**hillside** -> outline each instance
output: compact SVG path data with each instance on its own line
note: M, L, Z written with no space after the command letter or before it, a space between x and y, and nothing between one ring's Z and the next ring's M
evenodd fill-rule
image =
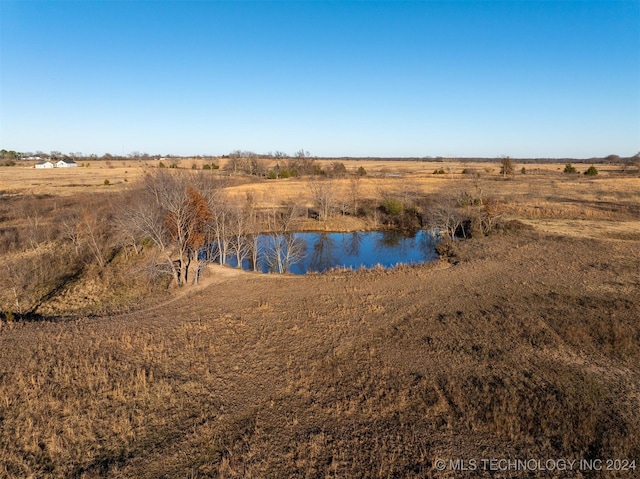
M537 230L523 229L458 244L457 265L444 262L396 269L278 277L238 273L224 276L197 292L138 313L63 322L5 323L0 330L0 458L0 476L20 477L533 477L603 477L601 472L571 471L451 471L448 460L515 459L640 459L640 282L638 237L600 239L551 235ZM635 477L634 471L607 472L604 477ZM448 462L445 472L435 470L439 458Z

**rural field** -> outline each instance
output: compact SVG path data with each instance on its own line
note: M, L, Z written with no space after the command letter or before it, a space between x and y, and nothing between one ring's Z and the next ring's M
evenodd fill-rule
M302 164L285 165L263 164L264 176L236 171L222 158L212 170L204 159L181 159L174 168L151 161L98 161L73 169L38 170L19 164L0 170L0 478L355 478L480 478L484 477L635 478L640 472L640 172L636 162L596 162L597 176L583 174L592 163L572 163L578 173L564 173L565 162L513 160L512 171L502 172L501 160L314 160L314 174L302 174ZM229 240L229 255L240 254L240 241L267 230L287 239L293 231L352 231L437 227L443 233L438 261L389 269L336 270L320 274L263 274L199 260L201 245ZM171 191L181 191L179 205L190 212L188 229L174 225L180 210L167 207ZM521 460L521 468L499 469L505 460Z

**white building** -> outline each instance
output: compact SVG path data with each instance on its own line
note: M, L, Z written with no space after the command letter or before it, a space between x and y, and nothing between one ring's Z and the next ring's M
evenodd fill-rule
M62 159L57 162L55 166L59 168L70 167L77 167L77 163L74 161L70 159Z
M54 164L49 161L43 161L45 162L40 162L35 164L35 168L39 169L50 168L54 168Z

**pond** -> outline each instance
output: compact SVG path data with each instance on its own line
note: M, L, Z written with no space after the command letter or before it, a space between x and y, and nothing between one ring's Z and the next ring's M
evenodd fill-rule
M394 231L380 231L337 233L295 233L285 236L262 235L258 237L259 252L258 269L263 272L286 271L295 274L304 274L308 272L321 272L336 268L347 268L351 269L370 268L378 265L388 268L403 264L421 263L437 259L435 248L437 242L428 231L420 230L410 234ZM238 262L230 254L227 258L227 264L236 268ZM246 259L242 261L242 269L253 270L250 260Z

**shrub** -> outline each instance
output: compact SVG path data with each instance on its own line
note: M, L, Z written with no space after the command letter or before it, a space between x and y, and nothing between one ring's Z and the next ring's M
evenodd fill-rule
M439 169L434 170L433 174L440 174L444 175L445 173L444 169L441 168Z
M289 170L285 169L284 169L280 171L280 178L287 179L285 178L290 178L291 175Z
M571 173L569 174L577 173L577 172L576 168L571 165L571 163L567 163L564 168L563 173Z
M165 167L164 163L160 161L158 164L158 168L165 168Z
M503 159L502 157L501 163L500 174L501 174L505 177L508 175L512 175L514 172L515 166L512 160L508 157L504 157Z
M210 165L209 164L205 164L202 169L205 170L210 170L212 169Z
M358 176L366 176L367 174L367 173L364 167L360 166L357 171Z
M197 164L193 163L191 168L194 170L197 170L198 168Z
M526 174L526 168L524 167L522 167L521 172L521 174Z
M598 175L598 171L596 167L592 165L584 172L585 175L590 176L594 176Z
M105 179L103 183L104 183L105 186L109 186L110 185L110 181L107 179Z
M337 177L341 177L345 176L347 172L346 168L344 164L340 162L334 162L331 167L331 176Z
M458 206L462 207L467 206L477 206L482 204L482 197L477 197L465 191L457 200Z
M270 179L276 179L278 175L277 174L275 170L270 170L268 173L267 178Z
M392 216L397 216L403 213L404 207L401 201L395 198L387 198L382 205L385 212Z
M312 171L313 175L323 175L327 174L325 172L319 165L315 164L314 164L312 168Z
M168 167L171 168L178 168L178 167L177 163L173 163Z
M438 255L441 259L445 259L453 263L457 263L457 249L453 240L449 239L441 239L436 245L435 250Z

